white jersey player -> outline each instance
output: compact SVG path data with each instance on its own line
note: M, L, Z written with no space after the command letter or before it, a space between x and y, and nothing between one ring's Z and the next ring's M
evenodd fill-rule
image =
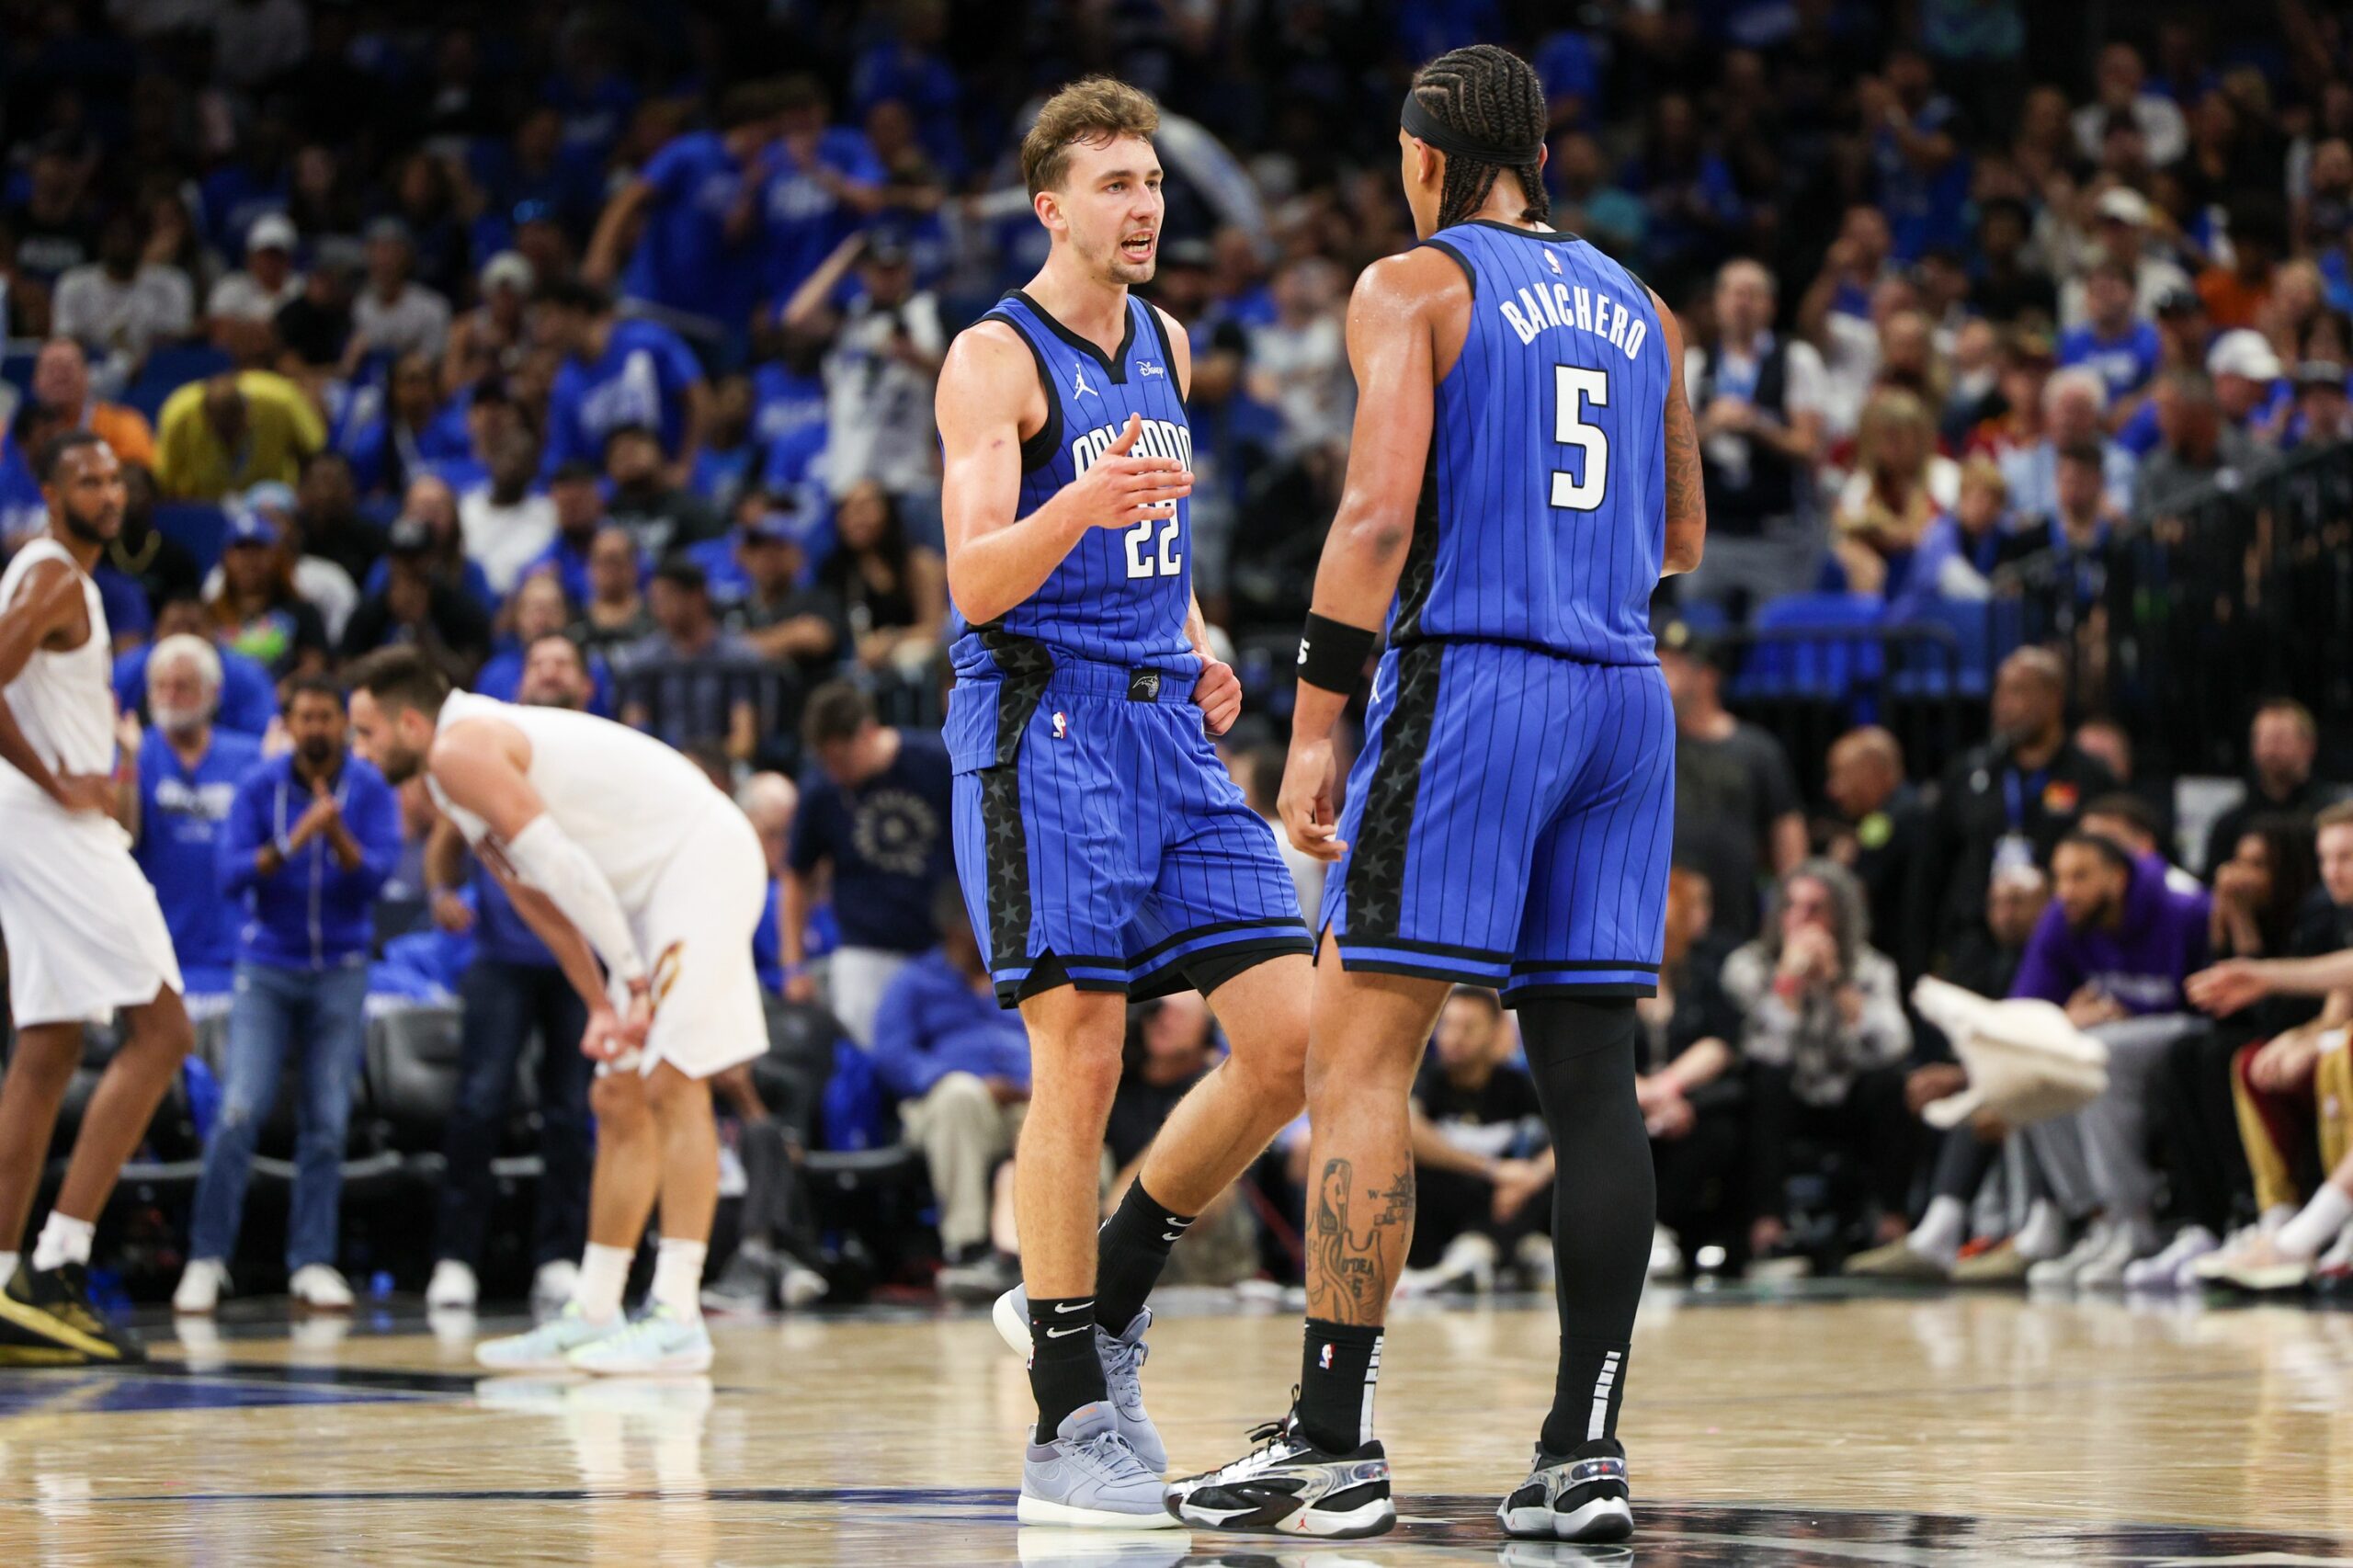
M17 1040L0 1097L0 1365L143 1360L136 1337L107 1322L90 1304L85 1276L95 1226L124 1162L138 1145L192 1041L178 964L153 891L131 858L129 836L116 818L115 732L110 637L91 569L120 530L125 492L115 453L97 437L79 431L55 439L40 455L49 528L21 548L0 578L0 936L5 936ZM57 1200L26 1267L17 1255L59 1108L84 1051L84 1028L123 1010L130 1030L90 1099Z
M750 947L766 892L764 854L750 822L693 764L659 741L608 721L561 709L518 706L449 689L438 672L410 648L371 654L351 671L354 745L396 784L422 773L435 800L511 895L517 912L548 944L588 1007L583 1051L601 1062L592 1098L598 1131L586 1249L575 1294L563 1313L526 1335L483 1344L477 1357L500 1370L699 1371L711 1360L699 1300L703 1258L716 1204L718 1160L710 1078L765 1052L767 1036ZM630 1322L620 1312L625 1277L658 1192L661 1202L661 1246L647 1312Z

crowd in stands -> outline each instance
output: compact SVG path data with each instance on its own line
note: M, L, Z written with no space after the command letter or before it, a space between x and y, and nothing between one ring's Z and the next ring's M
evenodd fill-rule
M326 717L344 660L406 642L479 691L617 717L692 754L746 804L767 840L774 895L758 947L777 1016L824 1006L855 1055L804 1062L794 1110L744 1085L733 1097L756 1293L806 1291L820 1241L794 1173L806 1143L910 1142L931 1189L931 1244L957 1288L985 1290L1017 1252L1000 1177L1027 1090L1019 1029L995 1008L946 879L949 767L936 734L947 608L931 389L949 339L1042 258L1011 152L1040 91L1093 68L1159 94L1170 210L1152 294L1193 337L1192 578L1214 633L1236 645L1295 625L1344 469L1355 398L1342 323L1354 272L1413 240L1393 185L1393 102L1414 61L1461 42L1515 42L1550 93L1552 214L1649 279L1682 317L1711 517L1704 565L1661 596L1662 655L1678 722L1677 875L1640 1090L1661 1171L1663 1262L1870 1256L1951 1273L1972 1233L2021 1260L2113 1271L2293 1202L2318 1149L2242 1153L2234 1095L2285 1128L2343 1052L2275 998L2262 1027L2200 1015L2182 988L2210 960L2344 946L2353 885L2333 877L2313 715L2289 701L2254 710L2242 800L2212 816L2132 767L2135 735L2100 714L2102 576L2119 541L2282 454L2353 440L2353 28L2300 0L2243 17L2183 6L2106 18L2012 0L1703 0L1125 7L1074 24L947 0L502 13L427 29L376 4L13 4L0 110L0 552L43 524L37 455L60 431L93 428L126 463L131 512L98 574L117 650L129 826L164 901L192 994L230 1017L188 1258L229 1263L246 1168L288 1062L302 1083L290 1273L335 1262L335 1162L368 993L460 1007L464 1066L447 1134L434 1261L474 1267L526 1039L576 1034L575 1008L545 954L415 790L392 799ZM1776 604L1831 593L1889 622L2025 592L2062 602L2063 641L2014 652L1990 682L1982 746L1928 753L1868 723L1808 756L1740 710L1737 633ZM1472 995L1450 1005L1415 1098L1426 1202L1415 1289L1540 1274L1547 1179L1510 1019ZM2110 1043L2111 1094L2062 1128L1928 1130L1917 1114L1962 1072L1907 999L1927 973L1989 996L2045 995ZM529 1259L551 1299L578 1246L588 1131L578 1058L552 1048L535 1057L540 1203ZM1208 1013L1181 998L1140 1009L1104 1178L1115 1189L1165 1109L1221 1049ZM1178 1256L1209 1280L1283 1268L1295 1140ZM1271 818L1286 691L1243 659L1254 710L1225 747L1238 784ZM227 1279L191 1267L182 1291L201 1306ZM340 913L296 921L295 889ZM1322 868L1293 865L1311 909Z

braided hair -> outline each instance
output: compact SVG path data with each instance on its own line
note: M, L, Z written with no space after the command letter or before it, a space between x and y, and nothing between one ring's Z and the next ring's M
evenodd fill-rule
M1534 145L1542 142L1549 126L1549 101L1537 74L1528 62L1502 47L1483 43L1450 51L1433 59L1415 74L1412 92L1421 108L1449 128L1498 146ZM1449 153L1443 179L1438 223L1442 228L1469 220L1485 202L1505 165ZM1538 162L1510 166L1527 199L1520 221L1532 222L1550 220L1550 199Z

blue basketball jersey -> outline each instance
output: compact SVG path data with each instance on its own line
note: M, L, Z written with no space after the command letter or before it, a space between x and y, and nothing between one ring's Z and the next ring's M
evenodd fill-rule
M1090 528L1035 594L986 628L973 628L958 613L952 628L952 659L959 677L996 678L1000 673L983 634L1003 633L1043 644L1054 655L1119 665L1190 670L1196 665L1185 630L1190 601L1189 502L1179 501L1173 517L1121 529ZM1170 457L1190 468L1191 440L1165 325L1152 307L1131 295L1125 335L1118 352L1107 358L1098 347L1068 329L1017 289L982 318L1012 324L1031 351L1050 412L1044 426L1022 445L1023 472L1016 517L1028 517L1071 483L1120 436L1131 413L1143 421L1131 454Z
M1664 409L1672 370L1656 312L1645 287L1621 266L1577 237L1479 220L1443 229L1426 243L1450 255L1469 276L1473 293L1469 331L1457 361L1437 386L1433 449L1412 551L1403 574L1390 634L1392 644L1436 639L1515 642L1596 664L1654 663L1648 607L1660 578L1665 541Z

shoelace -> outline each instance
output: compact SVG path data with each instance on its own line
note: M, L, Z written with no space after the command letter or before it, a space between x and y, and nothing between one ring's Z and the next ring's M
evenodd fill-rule
M1248 1454L1216 1471L1217 1479L1239 1478L1258 1473L1274 1460L1274 1449L1293 1444L1294 1413L1288 1412L1281 1417L1263 1423L1250 1429L1247 1437L1253 1447ZM1300 1390L1294 1386L1294 1412Z
M1130 1468L1142 1469L1142 1461L1125 1437L1114 1428L1097 1433L1076 1446L1079 1456L1091 1462L1099 1474L1109 1476Z
M1098 1347L1107 1375L1115 1375L1136 1380L1148 1355L1148 1346L1105 1334L1099 1334ZM1123 1413L1132 1415L1141 1412L1141 1392L1139 1384L1130 1383L1121 1390L1126 1396L1120 1402Z

